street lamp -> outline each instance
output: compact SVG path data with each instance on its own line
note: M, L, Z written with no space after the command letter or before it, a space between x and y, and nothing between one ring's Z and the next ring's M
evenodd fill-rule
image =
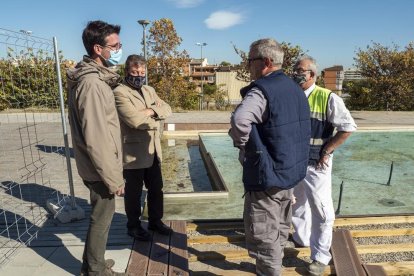
M204 43L197 42L196 45L199 46L200 46L201 50L201 81L201 85L200 102L200 110L204 109L203 108L203 70L202 66L203 62L203 52L202 49L204 48L202 47L207 45L207 43L203 42Z
M146 41L146 26L151 22L148 20L139 20L137 21L141 26L142 24L143 30L143 48L144 58L147 63ZM147 64L145 67L145 76L146 74L145 82L146 86L148 83L148 79Z
M20 30L20 32L26 35L31 35L32 33L32 31L28 30Z

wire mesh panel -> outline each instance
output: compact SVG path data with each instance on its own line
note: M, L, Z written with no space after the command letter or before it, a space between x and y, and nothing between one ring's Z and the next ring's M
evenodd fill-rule
M0 157L0 266L6 262L19 247L29 244L36 237L37 233L48 217L48 213L46 209L46 200L52 198L61 203L67 199L69 190L64 151L61 120L59 109L59 94L54 55L54 45L52 40L34 36L28 31L15 32L10 30L0 29Z

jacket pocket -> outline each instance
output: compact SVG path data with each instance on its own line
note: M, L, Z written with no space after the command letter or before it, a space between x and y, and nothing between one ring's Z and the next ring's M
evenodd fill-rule
M109 130L110 134L110 135L112 139L114 145L114 149L116 157L118 158L119 156L119 152L116 141L115 141L114 137L110 131Z

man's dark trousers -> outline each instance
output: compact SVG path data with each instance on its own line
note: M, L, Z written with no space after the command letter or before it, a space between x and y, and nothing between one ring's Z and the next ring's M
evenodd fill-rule
M156 157L151 167L140 169L125 169L123 173L125 181L125 193L124 197L125 209L128 218L127 227L129 229L138 227L140 223L141 209L141 197L144 183L148 191L147 199L148 205L148 218L150 223L154 223L162 219L163 215L163 183L161 169L161 165Z
M103 182L99 181L84 181L85 185L90 189L90 203L92 207L88 232L86 237L83 258L83 267L88 265L88 275L100 275L105 269L105 261L104 257L105 253L109 230L115 210L115 200L114 195L109 193L109 190Z

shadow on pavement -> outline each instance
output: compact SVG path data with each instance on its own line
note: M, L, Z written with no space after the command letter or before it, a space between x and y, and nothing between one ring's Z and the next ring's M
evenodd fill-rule
M11 181L4 181L0 183L2 205L0 223L0 253L3 248L12 245L18 247L25 243L41 257L73 275L79 275L82 263L68 250L68 246L75 245L83 247L89 224L90 207L87 200L76 197L76 202L85 212L85 219L64 224L55 219L47 210L46 201L52 198L62 198L65 196L53 188L43 186L35 183L25 183L21 184ZM121 250L125 248L131 249L133 240L126 235L126 216L115 212L109 233L107 246L115 246ZM57 249L52 252L49 250L45 250L45 247L56 247ZM56 252L59 250L59 256L52 256Z

